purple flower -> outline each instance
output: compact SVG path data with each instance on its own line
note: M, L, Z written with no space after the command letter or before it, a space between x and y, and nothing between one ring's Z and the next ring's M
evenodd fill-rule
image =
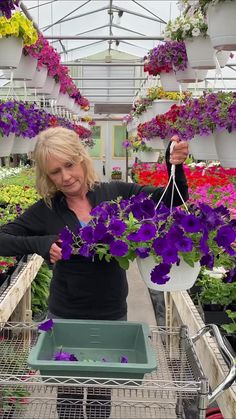
M140 238L139 242L140 241L146 241L150 240L155 237L157 231L155 225L147 223L144 223L136 233Z
M72 249L73 250L70 244L64 243L62 245L62 259L65 260L69 260L72 253Z
M177 249L172 245L171 247L171 244L169 244L163 248L162 249L159 253L162 257L164 263L168 264L173 263L173 264L179 262L179 258L178 256Z
M94 229L93 236L93 240L94 242L98 242L98 241L102 240L107 231L107 229L104 224L103 224L100 222L98 222Z
M169 281L170 277L168 275L170 271L171 267L171 265L166 263L161 263L157 265L156 265L152 271L151 274L151 281L156 284L158 285L162 285Z
M54 353L53 358L56 361L78 361L77 357L75 355L65 351L60 350L60 351Z
M236 237L236 231L233 230L231 226L222 226L217 232L217 234L215 238L215 240L219 247L221 246L225 248L235 241Z
M128 362L128 357L123 355L123 356L120 357L120 363L128 363L129 361Z
M184 252L191 252L193 248L193 241L189 238L184 236L180 238L179 239L179 240L175 242L176 249L179 251Z
M117 241L113 241L110 245L110 252L112 256L116 256L120 257L125 256L128 252L128 246L124 241L120 240L115 240Z
M53 329L54 325L54 323L52 319L49 319L39 325L38 326L38 330L43 331L48 331Z
M94 255L94 251L90 249L90 245L85 244L81 246L79 250L79 254L82 256L87 257L92 257Z
M65 226L61 232L60 231L59 237L62 241L62 244L72 244L73 242L73 237L72 232L68 229L67 225L66 228Z
M148 248L143 247L140 247L136 248L135 252L137 256L141 258L145 258L149 256L151 248L150 250L149 246Z
M204 255L201 259L200 262L201 266L205 266L209 268L209 269L213 269L214 265L214 256L211 254L206 254L208 255Z
M92 227L90 226L84 226L80 231L80 235L82 240L83 240L89 244L93 243L94 241L94 231Z
M201 223L197 217L191 214L187 215L184 215L181 220L180 223L186 232L193 233L195 233L201 231L202 228Z
M109 229L114 236L121 236L127 228L126 223L120 220L115 220L111 222L109 226Z

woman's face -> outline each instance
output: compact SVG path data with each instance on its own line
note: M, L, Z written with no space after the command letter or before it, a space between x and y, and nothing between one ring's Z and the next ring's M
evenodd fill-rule
M59 159L56 157L50 156L47 160L47 173L49 178L53 182L57 189L61 190L66 196L72 196L81 194L85 189L86 185L85 184L85 179L84 170L80 162L72 162L67 159Z

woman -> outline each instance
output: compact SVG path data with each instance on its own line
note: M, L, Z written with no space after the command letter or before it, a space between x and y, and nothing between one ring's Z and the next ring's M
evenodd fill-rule
M39 134L35 152L36 174L36 187L42 199L33 205L14 221L3 226L0 230L0 255L8 256L37 253L54 264L49 301L49 316L54 317L80 319L125 320L127 316L127 302L128 287L125 271L119 267L118 263L114 260L108 263L104 260L86 258L81 256L73 256L67 261L62 261L60 243L57 237L66 225L75 233L77 224L84 225L90 221L90 210L101 202L115 199L119 196L126 198L144 191L152 194L152 198L158 202L164 188L152 187L142 187L138 185L120 182L99 183L90 158L74 131L59 127L49 129ZM187 143L179 142L177 138L172 138L177 141L175 147L170 157L168 146L166 157L168 172L170 172L171 163L176 165L176 182L184 199L187 199L187 184L182 165L188 154ZM102 416L94 416L92 403L87 411L88 417L109 417L109 409L105 409ZM163 200L166 205L170 205L171 183ZM182 204L177 192L174 198L174 205ZM81 412L75 417L83 417ZM110 397L105 395L104 400ZM96 396L91 395L91 400Z

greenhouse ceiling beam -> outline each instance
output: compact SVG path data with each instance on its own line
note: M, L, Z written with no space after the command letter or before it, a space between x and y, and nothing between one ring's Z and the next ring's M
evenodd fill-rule
M103 7L99 9L94 10L81 14L74 16L72 16L68 18L61 20L60 23L62 23L76 19L80 18L81 17L85 17L92 14L102 11L107 10L110 8L106 6L104 7ZM46 26L42 28L42 30L47 28L47 26Z
M87 87L84 86L79 88L81 90L135 90L136 92L137 88L138 87L132 87L124 86L122 87L123 86L115 87L106 86L100 87L101 86L97 87L98 86L89 87L91 86Z
M146 80L146 78L135 78L131 77L127 78L114 78L106 77L100 78L90 77L92 78L84 77L72 77L71 76L72 80L77 80L90 81L94 80L99 81L105 81L109 80L113 81L117 81L117 80L121 81L136 80L134 81Z
M150 17L151 16L146 16L146 15L131 11L127 9L122 8L117 6L114 6L113 9L119 11L123 11L125 13L133 15L150 20L154 21L158 23L165 23L162 19L158 18Z
M88 97L105 97L109 98L118 97L124 97L133 98L133 96L129 94L109 94L111 95L107 94L89 94L85 96Z
M100 44L104 42L103 40L98 40L100 41L92 42L92 43L80 46L70 49L66 50L67 52L67 53L82 49L83 48L85 48L93 45ZM61 54L63 54L63 52L58 53Z
M140 7L147 11L152 15L158 19L159 19L160 23L164 23L164 24L168 23L155 14L150 10L137 2L136 0L132 0L133 2L134 3L138 5Z
M91 2L91 0L87 0L86 2L81 5L77 7L67 14L55 22L49 25L48 25L41 30L44 32L57 24L62 23L64 20L66 18L72 14L76 11L80 9L84 6Z
M49 4L54 3L60 0L52 0L50 1L46 2L48 3L39 4L35 6L33 6L27 9L30 10L44 6Z
M112 27L119 28L117 29L125 30L129 32L134 33L141 36L145 37L145 35L139 32L126 28L116 24L112 24Z
M105 35L86 36L74 35L45 35L44 38L52 40L95 40L99 39L105 41L114 40L139 40L143 41L152 40L164 40L164 36L150 36L152 35L144 36L123 36L111 35L113 36Z
M104 24L106 25L102 25L102 26L90 29L77 34L75 35L78 36L91 32L95 32L94 31L106 28L110 25L108 24ZM56 41L52 41L51 44L53 44L60 41L58 41L58 40Z
M133 47L134 47L145 50L146 52L147 48L142 47L126 41L122 40L121 42L120 40L120 43L132 46Z

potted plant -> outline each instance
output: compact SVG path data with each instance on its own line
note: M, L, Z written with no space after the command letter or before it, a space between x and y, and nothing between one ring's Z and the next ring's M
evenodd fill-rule
M200 264L211 268L222 261L222 254L227 254L233 269L234 265L234 259L231 255L235 253L236 227L234 221L230 219L229 212L225 208L213 209L204 204L197 206L191 206L191 214L180 208L169 209L162 204L157 208L155 202L145 192L127 199L119 198L115 201L102 203L91 211L92 219L86 227L80 229L77 236L66 227L60 235L62 242L62 257L69 260L71 253L89 257L96 255L101 259L105 258L108 263L113 257L123 269L128 269L130 262L137 258L139 268L147 285L157 290L171 290L187 289L191 287L197 278L200 268ZM193 273L190 284L186 282ZM185 278L182 267L186 274Z
M122 174L121 167L118 166L114 166L113 168L112 166L111 179L116 180L121 180L122 178Z
M206 13L208 24L208 33L212 43L213 47L218 50L223 50L230 51L236 49L236 33L235 29L234 20L236 13L236 5L235 1L231 0L199 0L199 4L202 10Z
M221 327L224 331L225 333L225 337L228 341L231 346L234 353L235 355L236 353L236 311L226 310L226 314L228 317L228 323L226 324L222 324Z
M195 69L211 69L216 68L216 55L211 43L209 36L207 34L208 27L206 19L200 8L191 14L185 14L176 18L174 21L169 21L166 26L164 34L164 38L180 41L184 41L186 49L189 65ZM230 55L221 51L217 56L220 66L224 67Z
M4 16L0 17L0 69L11 68L16 68L20 61L23 45L29 45L33 44L37 41L38 35L36 30L33 26L33 23L28 19L20 12L15 12L9 20Z

